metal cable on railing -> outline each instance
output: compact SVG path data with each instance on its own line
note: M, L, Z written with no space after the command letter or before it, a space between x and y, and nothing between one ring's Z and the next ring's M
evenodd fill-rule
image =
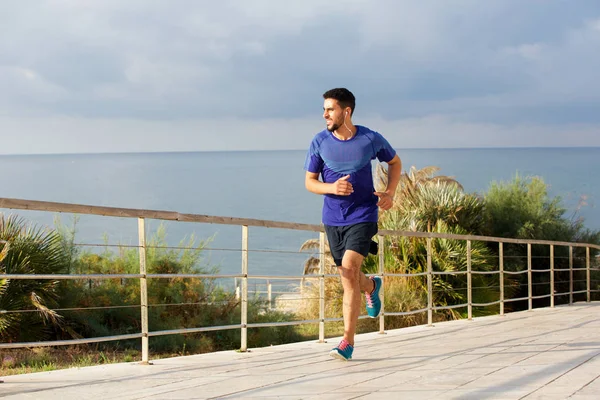
M472 290L479 289L485 289L500 288L500 285L493 285L489 286L475 286L471 287ZM548 286L550 282L539 282L537 283L532 283L531 286ZM452 291L459 291L468 290L468 287L453 287ZM510 284L511 287L523 286L527 286L530 284L524 283L517 283ZM570 281L559 281L554 284L565 283L570 283ZM586 282L586 280L575 280L572 282ZM434 292L445 292L441 289L435 290L434 288ZM505 287L507 286L509 285L505 285Z
M242 250L238 248L210 247L200 247L196 248L192 247L172 246L146 246L146 249L182 250L214 251L237 252L242 252ZM76 243L75 246L84 247L105 247L128 248L132 249L141 247L137 245L109 244L83 243ZM288 254L303 255L301 252L293 250L262 249L253 249L247 251L250 253L263 253L268 254L272 253L283 254Z
M91 307L67 308L61 308L42 310L37 309L17 310L0 310L0 314L7 314L30 313L40 313L50 311L58 312L73 311L83 311L96 310L119 309L140 308L140 305L123 305L121 306L113 306Z

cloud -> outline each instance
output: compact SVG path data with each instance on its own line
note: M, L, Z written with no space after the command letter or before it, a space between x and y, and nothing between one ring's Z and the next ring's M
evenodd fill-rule
M5 125L0 125L0 135L5 135L8 127L27 126L27 118L93 122L110 120L114 127L134 127L118 121L138 121L138 126L184 124L188 121L217 121L225 126L237 123L258 129L262 123L272 139L280 136L283 126L314 118L315 122L305 126L320 125L321 93L332 87L347 86L357 94L357 118L372 121L419 122L445 121L452 126L484 128L494 126L504 133L519 125L533 142L556 131L564 144L571 144L566 132L584 125L586 131L600 124L600 83L596 78L600 65L600 4L594 0L580 0L575 8L566 2L499 0L411 1L381 0L295 1L245 0L148 2L143 0L66 1L48 0L39 2L34 13L25 3L7 2L0 4L0 114ZM95 129L84 124L78 125L78 134L91 136ZM474 141L481 146L499 142L485 135ZM266 139L265 147L280 141ZM417 147L428 147L425 140Z

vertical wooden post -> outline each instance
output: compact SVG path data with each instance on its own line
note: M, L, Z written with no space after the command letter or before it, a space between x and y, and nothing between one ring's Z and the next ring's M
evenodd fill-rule
M550 307L553 308L555 307L555 274L554 269L555 265L554 260L554 245L550 244L550 284L551 298L550 296L551 302Z
M148 329L149 331L148 322L148 303L147 282L146 249L145 218L138 218L139 255L140 271L141 278L140 279L140 294L141 316L142 349L142 364L149 364L149 344Z
M573 274L573 247L569 245L569 305L573 304L573 293L574 289Z
M427 285L428 291L427 289L428 295L427 299L428 321L428 326L432 326L433 301L433 285L432 281L433 277L432 270L432 239L427 237Z
M532 291L533 282L532 281L532 268L531 249L531 245L529 242L527 245L527 266L528 288L528 310L531 311L533 307L532 302L533 301L532 296L533 296Z
M325 343L325 280L324 276L325 272L325 233L320 231L319 236L319 248L320 266L319 291L319 343Z
M499 242L499 268L500 274L499 272L500 298L500 315L504 315L504 265L503 242Z
M241 268L242 272L241 315L241 344L240 351L245 352L247 351L247 335L248 313L248 236L249 234L247 225L242 225L242 263Z
M378 238L379 244L378 252L379 250L379 274L382 279L382 290L380 291L381 305L381 312L379 318L379 333L384 335L385 331L385 318L384 314L385 308L385 281L384 276L385 272L384 268L385 256L384 252L385 250L385 236L379 234Z
M586 246L586 284L587 298L587 302L591 302L591 282L590 261L590 248Z
M471 240L467 240L467 293L468 297L467 301L468 305L468 320L472 320L472 272L471 249L472 244Z
M268 310L271 310L272 308L272 285L270 281L271 280L267 280L267 287L268 305Z

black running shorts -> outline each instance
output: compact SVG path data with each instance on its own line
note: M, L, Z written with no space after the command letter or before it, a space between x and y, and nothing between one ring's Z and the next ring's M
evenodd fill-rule
M352 250L366 257L371 247L372 238L378 233L378 225L374 221L345 226L333 226L325 225L325 230L329 243L331 253L335 262L336 266L341 266L343 257L346 250Z

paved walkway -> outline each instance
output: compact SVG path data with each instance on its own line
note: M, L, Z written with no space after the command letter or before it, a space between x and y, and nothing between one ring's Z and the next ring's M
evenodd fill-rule
M357 336L354 361L346 362L330 359L327 353L337 342L337 337L326 344L307 342L256 349L244 354L233 351L157 360L150 367L134 364L117 364L5 377L0 385L0 399L196 399L217 398L270 399L562 399L600 399L600 302L507 314L503 317L496 316L440 323L432 327L414 327L391 331L384 335L374 333Z

